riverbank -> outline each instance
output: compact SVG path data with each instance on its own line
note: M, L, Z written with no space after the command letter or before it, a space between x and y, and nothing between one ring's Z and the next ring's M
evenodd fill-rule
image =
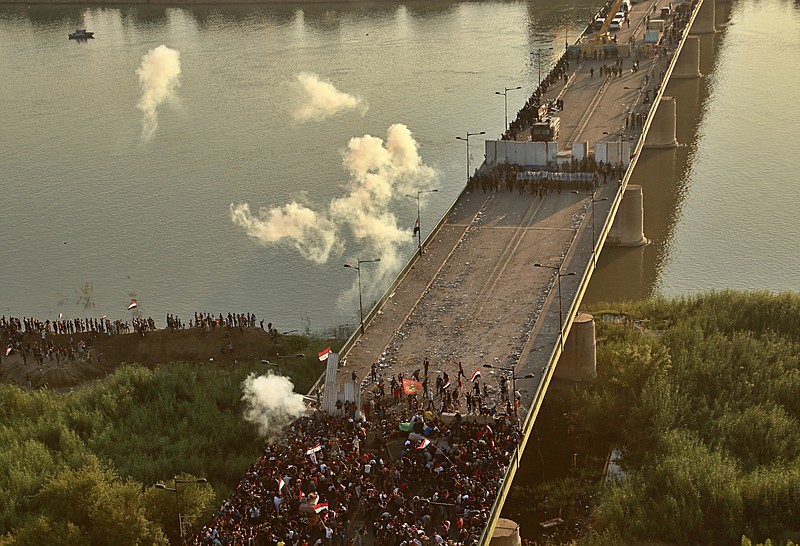
M0 382L36 388L66 389L106 376L125 363L137 363L151 368L171 362L206 363L229 366L268 360L278 365L284 360L283 355L305 355L291 359L292 368L307 370L315 379L323 370L312 348L308 350L309 339L303 336L280 336L275 343L268 333L259 328L229 329L217 328L208 332L202 329L193 328L184 330L160 330L139 334L115 334L89 333L54 335L47 338L55 347L74 347L75 358L71 359L60 355L42 358L41 365L32 351L24 359L17 349L0 359ZM35 343L36 336L28 332L21 343ZM79 353L77 347L82 341L86 351ZM317 342L327 346L327 341Z

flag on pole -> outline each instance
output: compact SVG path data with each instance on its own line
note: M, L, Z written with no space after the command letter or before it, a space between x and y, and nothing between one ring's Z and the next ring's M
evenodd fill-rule
M419 217L417 217L414 228L413 232L413 236L415 236L419 233L420 229L420 221Z
M328 357L331 352L331 350L330 346L324 350L318 353L319 360L321 361L325 361L329 358Z
M422 450L426 448L431 443L429 439L425 438L424 438L420 444L416 449L418 450Z
M135 299L131 301L131 302L127 308L129 310L131 310L138 307L137 301Z
M306 454L307 455L318 452L322 449L322 447L320 443L319 443L314 446L310 448L307 449Z
M7 357L12 352L13 348L10 346L8 346L5 351L5 356Z
M476 380L481 379L481 373L480 369L478 369L472 374L471 381L471 382L475 382Z
M315 513L319 514L320 512L328 510L328 503L319 503L315 505L314 504L314 509Z
M450 388L451 384L451 381L449 380L444 384L442 388L444 390Z
M403 379L402 384L403 382L403 387L404 393L411 395L413 394L417 394L422 391L422 384L421 382L408 379Z

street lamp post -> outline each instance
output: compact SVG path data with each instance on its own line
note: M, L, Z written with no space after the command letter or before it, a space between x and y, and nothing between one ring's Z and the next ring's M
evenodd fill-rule
M361 265L365 263L371 263L380 262L380 257L372 260L365 260L357 259L357 265L353 266L349 264L344 264L344 267L358 270L357 271L358 276L359 298L360 324L361 332L363 336L365 332L363 313L362 293L361 282Z
M482 135L486 134L484 130L480 132L472 133L466 132L466 137L457 136L456 139L461 140L466 142L466 174L467 172L466 182L469 183L470 173L470 165L469 142L469 137L478 135Z
M559 339L560 347L562 351L564 346L563 341L563 312L562 305L561 282L561 278L565 276L573 276L577 274L574 272L562 272L560 266L551 266L538 263L534 263L532 266L552 269L556 271L558 276L557 282L558 288L559 310Z
M510 88L504 88L504 92L495 92L496 95L500 95L504 96L504 106L505 116L504 121L505 119L504 131L508 131L509 126L508 119L507 92L511 90L519 90L523 88L520 86Z
M496 369L508 372L511 374L511 382L513 406L515 420L518 420L517 398L516 379L535 378L535 374L528 374L518 377L516 375L515 366L509 367L505 367L489 364L484 364L484 368Z
M174 492L176 496L176 510L178 517L180 539L182 544L186 541L184 539L183 520L180 512L179 491L178 484L203 484L207 483L207 479L203 478L192 480L180 480L176 478L174 479L175 487L171 488L161 483L154 484L156 489Z
M421 238L420 208L420 195L423 193L431 193L438 192L438 189L431 189L429 190L417 190L416 198L417 204L417 215L415 227L415 231L417 232L418 240L418 248L419 256L422 257ZM414 198L414 196L406 194L406 196L410 198Z
M604 198L596 199L595 196L596 192L587 193L575 190L571 192L579 195L586 195L591 196L591 205L592 227L592 266L596 268L596 246L595 223L595 209L594 205L596 202L607 201L609 198Z
M548 48L539 48L535 51L530 54L535 55L538 72L538 78L537 85L541 85L541 77L542 59L541 57L543 52L550 51L554 48L550 47Z

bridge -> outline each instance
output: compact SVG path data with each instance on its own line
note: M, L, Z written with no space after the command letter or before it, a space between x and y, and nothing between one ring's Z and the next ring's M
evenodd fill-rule
M588 31L566 51L560 62L570 62L563 75L542 90L539 103L554 105L549 114L560 119L559 135L548 142L529 142L530 124L518 118L504 140L485 141L486 160L479 170L486 173L521 165L508 185L503 181L486 190L471 182L421 243L420 253L410 260L384 295L364 317L364 328L353 335L340 352L338 376L326 378L326 405L335 403L329 389L349 383L354 372L364 388L373 363L386 379L402 371L407 378L429 358L432 376L445 371L454 379L460 362L468 376L477 368L497 398L499 377L507 377L520 399L516 413L524 436L511 462L480 544L488 544L551 380L559 376L577 381L592 373L594 364L594 332L592 318L579 313L580 304L604 245L644 245L641 187L628 184L643 148L675 147L676 101L663 95L670 78L698 78L700 49L697 34L715 32L715 0L701 0L673 6L666 0L635 3L629 11L629 24L623 24L611 42L605 32L623 0L615 0L598 31ZM604 169L597 177L577 172L588 159L603 160ZM663 20L660 11L668 6L675 11ZM550 188L544 195L529 191L539 186ZM479 133L466 133L466 146ZM621 72L610 70L620 59ZM351 384L346 391L352 394L359 386Z

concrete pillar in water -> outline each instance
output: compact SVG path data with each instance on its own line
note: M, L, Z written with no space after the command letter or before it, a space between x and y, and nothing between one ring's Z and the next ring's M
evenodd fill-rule
M503 518L498 518L492 537L490 541L490 546L521 546L521 538L519 532L519 524L511 520Z
M668 148L677 146L676 133L676 102L674 97L662 97L659 105L655 112L645 140L644 147L653 148Z
M707 34L715 32L715 0L703 0L689 34Z
M596 350L595 327L593 316L579 311L574 320L562 353L559 359L553 377L574 381L585 381L596 377Z
M697 36L687 36L685 40L679 57L672 72L672 78L696 78L700 76L700 38Z
M637 246L646 245L648 241L643 232L643 195L641 186L628 184L616 215L611 229L606 239L606 244L613 246Z

